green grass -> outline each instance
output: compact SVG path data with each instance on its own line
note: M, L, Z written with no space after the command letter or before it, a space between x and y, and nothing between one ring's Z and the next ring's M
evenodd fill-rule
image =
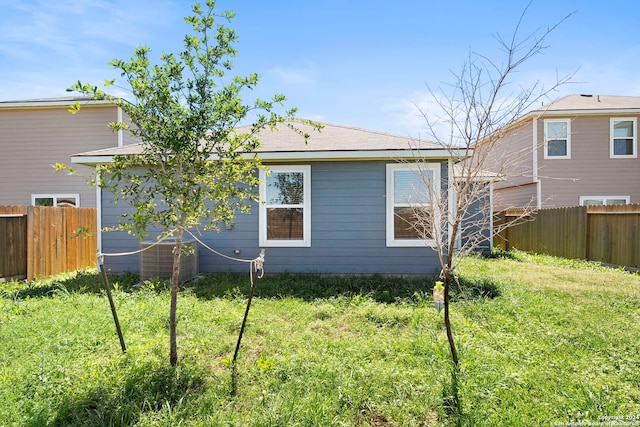
M135 290L136 276L112 277L115 300L128 351L122 354L99 275L91 270L30 283L0 283L0 426L432 426L465 425L488 426L540 426L571 422L597 423L609 417L640 417L640 276L591 264L523 254L516 252L489 258L468 258L458 270L463 290L456 293L452 308L452 320L460 357L460 370L453 378L442 316L432 306L430 295L433 280L374 277L338 277L311 275L275 275L259 280L239 358L236 396L231 395L231 361L249 290L248 275L214 275L184 285L178 301L179 366L168 366L168 294L165 282L154 281Z

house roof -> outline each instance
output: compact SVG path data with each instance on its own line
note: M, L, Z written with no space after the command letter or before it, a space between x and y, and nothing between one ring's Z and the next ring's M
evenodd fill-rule
M551 103L532 111L531 114L535 115L544 114L599 114L621 112L636 113L640 112L640 96L623 96L573 94L559 98Z
M12 109L35 108L68 107L72 104L79 102L85 105L114 105L114 101L102 100L96 100L91 96L68 96L70 97L46 98L38 99L16 100L0 101L0 109Z
M264 160L278 161L313 160L344 160L404 158L415 156L433 158L463 157L465 152L451 153L439 145L429 141L346 126L324 123L321 132L316 131L308 124L295 122L294 127L310 134L309 143L305 144L302 136L284 124L278 125L276 132L264 128L259 135L261 147L255 151ZM142 150L142 143L81 153L72 156L72 163L95 164L110 162L115 155L139 154ZM242 127L237 130L241 132L249 128Z
M581 115L601 115L640 114L640 96L591 95L587 94L571 94L557 99L552 102L531 111L502 127L498 131L504 133L510 131L519 127L534 119L542 117L561 117ZM486 138L478 143L482 143L490 138Z

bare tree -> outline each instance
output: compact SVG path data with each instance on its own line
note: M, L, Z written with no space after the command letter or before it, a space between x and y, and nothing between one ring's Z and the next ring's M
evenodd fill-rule
M440 113L434 116L421 108L420 112L426 122L429 138L448 151L450 156L444 185L433 179L426 162L421 160L420 148L416 147L416 155L412 161L421 180L413 189L417 203L412 203L412 216L403 218L422 240L433 246L438 255L441 269L441 278L444 284L444 320L453 363L458 366L458 357L450 320L450 289L455 280L455 269L466 255L485 246L489 248L493 215L490 196L493 182L505 178L531 147L514 151L500 157L495 156L495 148L513 128L524 114L570 80L574 73L557 77L555 82L546 87L540 80L528 88L513 84L514 73L532 58L541 54L547 49L547 38L570 14L551 27L543 28L523 36L521 29L529 4L522 13L510 38L494 36L505 58L498 62L473 51L458 73L453 73L454 80L451 85L434 90L430 85L428 90ZM444 138L437 130L446 123L447 134ZM521 216L499 227L506 227L524 218Z

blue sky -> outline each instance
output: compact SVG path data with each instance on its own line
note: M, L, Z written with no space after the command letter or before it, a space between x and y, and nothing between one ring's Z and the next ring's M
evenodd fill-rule
M492 35L510 36L528 0L459 0L453 1L407 0L386 1L372 0L218 0L218 10L234 10L238 16L230 24L240 36L232 76L257 72L261 77L259 88L245 94L245 101L278 93L288 96L288 105L297 107L301 117L409 136L426 135L416 104L429 111L432 107L426 86L445 86L468 58L469 51L476 51L498 62L504 57ZM100 84L104 79L119 78L119 73L106 64L113 58L128 60L136 47L145 44L155 53L180 51L184 34L190 30L182 18L190 13L191 1L139 0L0 0L0 101L65 96L65 89L76 80ZM549 36L547 50L524 65L514 77L514 84L529 88L537 81L546 85L552 84L556 76L574 72L573 83L561 87L551 98L573 93L621 95L640 95L640 3L636 0L534 0L524 20L522 35L555 24L568 14L576 12ZM126 91L116 94L127 97Z

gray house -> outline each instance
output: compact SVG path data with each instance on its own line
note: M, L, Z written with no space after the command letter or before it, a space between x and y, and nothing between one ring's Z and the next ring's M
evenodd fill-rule
M381 274L427 274L439 271L437 256L430 242L421 241L406 223L408 217L405 193L418 182L415 161L420 160L422 173L426 173L441 188L450 182L454 164L462 153L452 153L432 143L398 136L349 127L326 124L321 133L313 133L308 145L304 144L300 136L283 125L278 132L264 131L260 138L262 145L258 152L263 162L271 172L268 177L261 171L261 203L255 203L249 214L237 214L233 224L229 224L219 232L197 232L204 243L227 256L248 259L255 258L263 247L266 251L265 270L269 272L297 272ZM248 266L199 249L197 261L201 272L245 272ZM108 254L137 250L142 243L124 232L102 232L99 239L101 251ZM112 161L114 155L140 152L139 144L82 153L72 156L72 163L94 166ZM112 195L102 191L98 203L99 224L103 227L115 225L127 208L121 204L114 205ZM140 267L139 255L107 258L105 266L114 271L138 271ZM281 187L274 184L279 177L296 180L297 198L280 197ZM286 218L285 212L296 212L295 216Z

